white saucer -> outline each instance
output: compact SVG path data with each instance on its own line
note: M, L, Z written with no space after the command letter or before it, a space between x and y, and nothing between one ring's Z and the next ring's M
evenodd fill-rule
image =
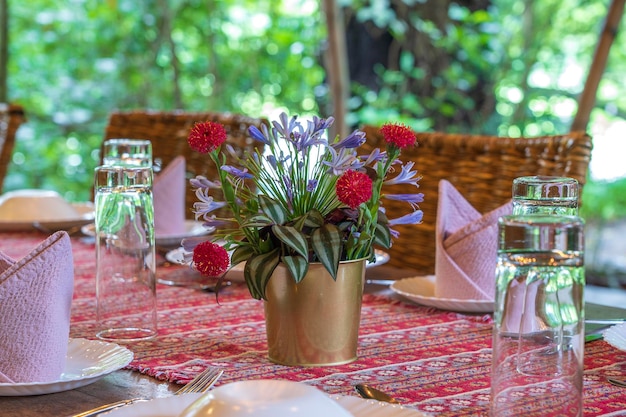
M626 322L621 324L615 325L607 329L602 333L605 341L613 346L619 350L626 351Z
M41 230L52 231L65 230L93 222L94 218L94 208L92 203L87 202L85 203L75 203L71 204L78 213L79 217L72 219L57 220L33 221L14 221L0 220L0 231L22 231Z
M24 396L37 395L61 392L81 387L92 383L112 372L122 368L129 364L134 356L132 352L126 348L113 343L83 339L69 339L65 368L58 380L49 382L14 383L0 383L0 396Z
M176 417L188 406L194 401L199 398L202 394L186 394L182 395L154 399L149 401L139 402L113 410L107 413L103 413L102 416L113 417ZM357 397L347 396L330 396L355 417L425 417L425 415L415 410L409 409L398 405L363 399Z
M416 303L423 305L451 311L473 313L488 313L493 312L494 306L494 301L481 300L442 298L438 298L434 296L435 276L429 275L427 276L421 276L402 279L395 282L389 287L396 293Z
M244 282L244 273L245 263L243 262L236 265L226 274L225 279L234 282ZM172 263L186 265L184 258L185 251L182 247L169 251L165 256L166 260ZM376 267L384 264L388 262L390 258L389 254L381 250L375 250L375 256L376 258L374 262L367 262L366 268Z
M162 234L156 233L155 240L155 244L162 246L173 246L180 245L184 238L200 236L209 234L214 230L205 228L202 222L191 220L185 220L184 226L185 230L183 232L174 234ZM95 237L95 224L91 223L86 225L81 228L82 233L87 236Z

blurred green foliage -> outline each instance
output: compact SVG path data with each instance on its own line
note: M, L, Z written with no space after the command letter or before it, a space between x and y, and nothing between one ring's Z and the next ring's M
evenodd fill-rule
M269 118L284 109L291 113L322 113L329 100L323 61L326 31L324 17L319 0L114 0L10 1L9 100L25 106L29 120L21 129L4 190L31 187L57 190L71 201L89 200L92 177L109 112L113 109L147 108L228 111ZM441 126L448 130L513 136L564 133L569 129L610 1L606 0L493 0L487 9L472 11L453 2L446 11L450 23L440 28L415 13L401 15L384 0L343 0L338 3L353 7L359 20L391 32L398 43L409 41L407 33L419 32L453 58L441 73L431 74L419 62L420 55L403 50L396 69L375 68L381 87L376 90L354 84L348 121L353 125L400 120L421 131ZM622 80L626 65L626 43L621 31L613 46L590 126L598 120L610 121L626 115L626 96ZM617 198L614 210L602 202L616 194L609 184L590 184L585 191L585 210L592 216L612 216L620 211ZM428 79L428 94L413 91L408 87ZM413 0L394 0L409 8L417 3ZM430 7L446 7L447 2L428 1ZM482 100L470 93L482 89Z

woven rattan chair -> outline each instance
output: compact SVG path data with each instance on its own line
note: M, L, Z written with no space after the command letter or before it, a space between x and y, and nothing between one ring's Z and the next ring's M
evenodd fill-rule
M402 151L401 160L415 162L414 168L422 175L419 191L425 193L425 201L419 205L424 213L422 225L396 226L401 235L394 243L390 251L390 265L414 269L423 274L433 274L435 263L435 231L439 180L445 179L451 182L477 210L483 214L498 207L511 199L513 178L529 175L566 176L576 178L583 186L586 180L592 145L591 139L587 134L581 132L564 135L530 138L511 138L456 134L432 133L417 133L418 147ZM375 148L384 149L384 142L377 128L368 126L363 129L366 133L367 141L363 148L368 152ZM384 200L383 204L390 218L395 218L409 212L408 203ZM391 193L415 193L415 186L398 185L385 190Z
M182 155L186 158L187 179L193 178L197 175L203 175L212 180L217 179L217 173L208 156L191 150L187 142L188 133L195 122L210 121L218 122L224 125L228 135L227 142L232 145L235 150L241 154L245 151L250 151L263 146L258 142L254 142L247 133L248 127L252 125L259 126L263 120L235 114L202 112L133 110L133 111L118 111L111 113L105 133L105 140L115 138L140 139L149 139L152 143L155 165L167 166L175 157ZM191 220L194 216L191 210L197 199L191 187L187 185L186 196L187 218ZM216 199L222 199L216 189Z
M3 183L11 159L14 146L16 133L20 125L25 122L25 115L22 107L14 104L0 103L0 190L2 189Z

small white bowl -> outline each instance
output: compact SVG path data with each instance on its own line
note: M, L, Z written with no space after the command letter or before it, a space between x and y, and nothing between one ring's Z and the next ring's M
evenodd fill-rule
M251 380L231 383L219 387L202 396L183 411L179 417L247 417L251 416L260 417L275 417L279 416L294 417L351 417L352 415L328 396L314 387L301 383L283 380Z
M60 221L73 220L80 217L80 213L69 203L62 198L57 192L48 190L29 189L8 192L0 196L0 221L33 222Z

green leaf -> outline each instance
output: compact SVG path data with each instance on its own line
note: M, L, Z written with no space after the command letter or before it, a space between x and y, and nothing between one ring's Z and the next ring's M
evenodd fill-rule
M300 283L308 271L309 264L307 259L300 256L283 256L282 261L289 271L294 279L296 283Z
M280 261L279 250L276 248L270 252L255 256L250 257L247 262L244 270L244 274L249 291L252 297L256 299L266 299L266 295L265 292L267 284L274 270Z
M314 231L311 237L311 243L313 250L317 257L335 280L338 267L341 254L342 245L341 244L341 232L337 226L330 224L325 224L324 226Z
M391 247L391 234L388 226L379 223L376 227L374 237L374 243L388 249Z
M287 218L287 214L285 210L279 202L271 198L264 195L259 195L258 198L260 203L261 209L266 216L272 220L274 224L284 224Z
M249 246L238 246L233 252L231 256L231 265L234 266L249 259L254 253L253 247Z
M304 218L304 225L307 227L314 228L318 228L323 226L324 224L324 219L320 212L318 210L312 209L312 210L308 212Z
M271 225L274 223L269 217L264 214L257 214L247 219L243 222L242 221L241 227L248 228L259 227L263 227Z
M302 256L306 259L308 259L308 246L306 238L306 235L298 231L295 227L287 226L274 225L272 228L273 233L279 240Z

